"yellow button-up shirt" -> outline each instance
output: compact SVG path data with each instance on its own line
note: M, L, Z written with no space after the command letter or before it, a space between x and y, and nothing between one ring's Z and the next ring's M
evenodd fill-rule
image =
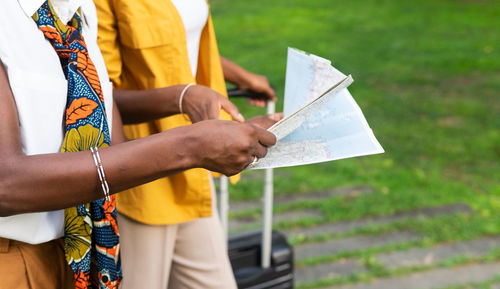
M208 86L226 96L226 89L212 22L210 16L202 32L199 50L198 68L195 80L191 71L187 52L185 31L182 20L173 3L168 0L161 1L147 0L95 0L99 22L98 42L105 60L111 80L115 88L128 89L151 89L180 84L196 83ZM212 201L208 170L200 169L192 169L167 178L163 178L118 194L118 202L117 207L119 212L137 221L148 224L163 225L184 222L201 217L211 216ZM132 139L144 137L172 128L190 124L180 114L171 117L159 119L151 122L125 126L124 130L127 137ZM229 119L228 115L224 113L222 119Z

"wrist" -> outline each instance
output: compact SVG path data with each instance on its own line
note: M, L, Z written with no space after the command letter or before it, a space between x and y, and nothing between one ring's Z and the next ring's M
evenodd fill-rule
M190 83L186 85L185 85L181 91L179 95L178 102L179 113L183 115L186 120L188 120L186 115L185 112L185 108L184 110L185 104L184 105L185 99L185 97L187 93L187 92L192 86L197 85L194 83Z
M207 136L204 132L199 130L199 125L193 123L192 125L180 127L178 129L182 136L180 142L177 147L179 148L177 157L181 158L184 169L187 169L203 167L203 165L205 158L204 154L205 150L204 141Z
M192 168L199 167L199 158L197 155L197 149L199 150L200 141L194 129L190 126L182 126L170 129L153 136L148 137L148 139L153 140L154 145L151 151L155 151L154 163L160 165L162 172L168 174L173 171L180 171L187 170Z
M152 90L155 94L155 99L159 100L153 105L161 107L162 117L180 113L179 112L179 96L185 86L186 85L174 85L170 86L159 88Z

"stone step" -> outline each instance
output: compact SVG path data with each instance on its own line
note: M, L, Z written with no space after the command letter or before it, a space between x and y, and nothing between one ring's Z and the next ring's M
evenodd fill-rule
M461 256L471 258L478 258L486 254L495 248L500 247L500 236L494 237L486 237L470 241L466 241L439 245L429 248L417 248L405 251L401 251L381 254L375 256L375 259L389 269L392 269L400 267L423 266L431 266L450 258Z
M450 258L462 256L472 258L478 258L486 254L495 248L500 247L500 236L494 237L485 237L470 241L442 244L427 248L416 248L405 251L399 251L379 254L375 256L375 261L388 269L417 266L433 266ZM300 267L296 269L296 279L297 283L305 283L335 276L347 276L356 273L366 272L359 259L348 259L335 262L321 264L316 266Z
M433 270L413 273L406 275L380 279L376 279L371 282L351 285L328 287L330 289L436 289L450 286L454 286L476 282L484 282L493 279L500 271L500 262L489 263L470 264L449 268L438 268Z
M296 222L300 220L305 218L310 219L320 219L323 217L323 213L318 210L312 209L307 209L303 210L295 210L278 213L273 215L273 223L278 224L282 222ZM256 217L255 215L250 216L240 217L229 220L229 231L237 231L243 229L248 229L257 228L261 226L261 216L259 213Z
M430 218L442 215L448 215L462 213L469 213L473 210L468 205L461 203L455 203L441 206L424 208L412 211L404 212L399 212L392 215L364 218L355 220L343 221L318 225L313 227L303 228L298 227L291 229L281 231L288 237L295 237L300 235L305 236L346 233L361 228L371 226L380 226L399 221L423 217Z
M489 287L480 286L476 285L478 283L474 282L473 283L472 285L467 284L465 285L459 285L459 288L462 289L486 289L484 288L491 289L500 289L500 284L489 284ZM438 289L450 289L449 285L444 287ZM488 283L492 283L489 281L484 281L484 282ZM455 285L454 287L456 288ZM496 278L495 280L497 280Z
M295 248L295 261L301 261L303 259L335 254L342 251L350 251L385 246L391 244L420 240L421 236L415 233L407 231L402 231L400 232L391 232L380 235L376 235L353 237L332 240L327 242L319 243L309 243L301 245L297 245Z
M300 193L284 195L279 195L274 197L274 205L286 205L308 201L319 201L327 199L334 197L351 196L355 196L372 194L374 190L371 186L363 185L365 186L359 186L340 188L334 188L336 189L307 193ZM230 202L229 206L230 208L230 212L246 211L252 209L259 209L262 205L260 198L259 200L241 201Z
M322 279L336 277L347 276L351 275L355 273L363 273L367 272L367 270L358 259L344 259L334 262L321 264L313 266L309 266L299 267L295 269L295 276L294 276L296 284L302 284L311 282L316 281Z

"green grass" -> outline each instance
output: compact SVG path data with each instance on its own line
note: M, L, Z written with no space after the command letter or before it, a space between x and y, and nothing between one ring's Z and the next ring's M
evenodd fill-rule
M369 184L376 188L375 194L349 202L328 201L321 207L334 220L377 214L388 214L395 211L454 202L465 202L488 215L493 215L500 207L500 102L496 99L500 91L500 3L496 1L455 1L449 0L403 1L361 0L347 1L321 0L283 0L263 1L213 0L211 3L221 54L252 71L267 75L281 97L283 90L287 46L296 47L332 60L334 65L346 73L351 73L356 81L351 87L351 91L385 150L386 154L291 168L278 169L275 184L276 194L297 193L348 185ZM259 198L262 181L253 179L246 181L243 174L243 181L231 188L233 200ZM263 113L262 109L249 107L242 101L237 101L242 111L248 116Z
M270 1L212 0L211 5L221 54L252 71L267 75L281 97L277 106L281 110L287 46L295 47L331 60L339 70L353 75L355 81L350 90L385 150L386 154L276 170L275 194L288 195L337 187L368 184L375 188L375 193L354 198L334 198L318 203L303 203L302 207L318 207L325 215L324 222L361 218L365 216L382 215L424 207L460 202L470 205L474 210L473 215L410 221L370 230L375 233L395 229L409 229L421 234L432 243L471 239L479 236L500 234L500 88L500 2L492 0L426 0L418 1L400 0L274 0ZM246 172L240 183L231 187L231 200L258 199L262 191L262 181L251 176L256 172ZM243 100L235 100L246 117L264 113L263 109L248 107ZM345 280L320 283L316 286L364 280L363 275ZM334 259L342 256L329 256Z
M363 273L354 273L344 276L335 276L319 280L306 284L298 284L296 289L306 289L329 286L337 286L355 283L366 282L376 279L374 278L395 277L411 273L419 272L423 272L439 268L455 266L461 266L473 263L488 263L500 260L499 256L492 253L487 256L478 258L469 258L464 256L449 259L432 266L417 266L401 268L390 270L386 269L383 265L378 264L376 260L368 256L360 261L365 265L368 271ZM492 279L482 282L475 282L453 286L448 286L439 289L491 289L490 285L496 284L497 286L500 281L500 274Z
M472 283L464 285L447 287L441 289L488 289L499 288L497 287L500 282L500 276L498 276L488 281L477 283ZM492 285L497 285L494 287L490 286Z

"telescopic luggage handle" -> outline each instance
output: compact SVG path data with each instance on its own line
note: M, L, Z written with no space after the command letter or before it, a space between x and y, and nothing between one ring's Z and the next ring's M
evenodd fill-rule
M273 194L273 168L265 169L265 179L263 191L262 224L262 237L261 264L262 268L269 268L271 261L272 233ZM220 180L219 205L219 214L223 230L223 231L228 241L228 220L229 202L228 179L226 176L222 176ZM255 92L247 90L230 89L228 92L228 96L241 97L252 96L248 94L261 95ZM275 114L275 103L271 101L267 101L267 114Z
M272 235L272 228L273 206L273 196L274 192L273 187L273 168L269 168L265 169L265 173L264 192L263 201L262 220L263 224L262 243L262 264L261 264L263 268L269 268L271 259ZM267 114L275 114L275 102L269 101L267 103Z

